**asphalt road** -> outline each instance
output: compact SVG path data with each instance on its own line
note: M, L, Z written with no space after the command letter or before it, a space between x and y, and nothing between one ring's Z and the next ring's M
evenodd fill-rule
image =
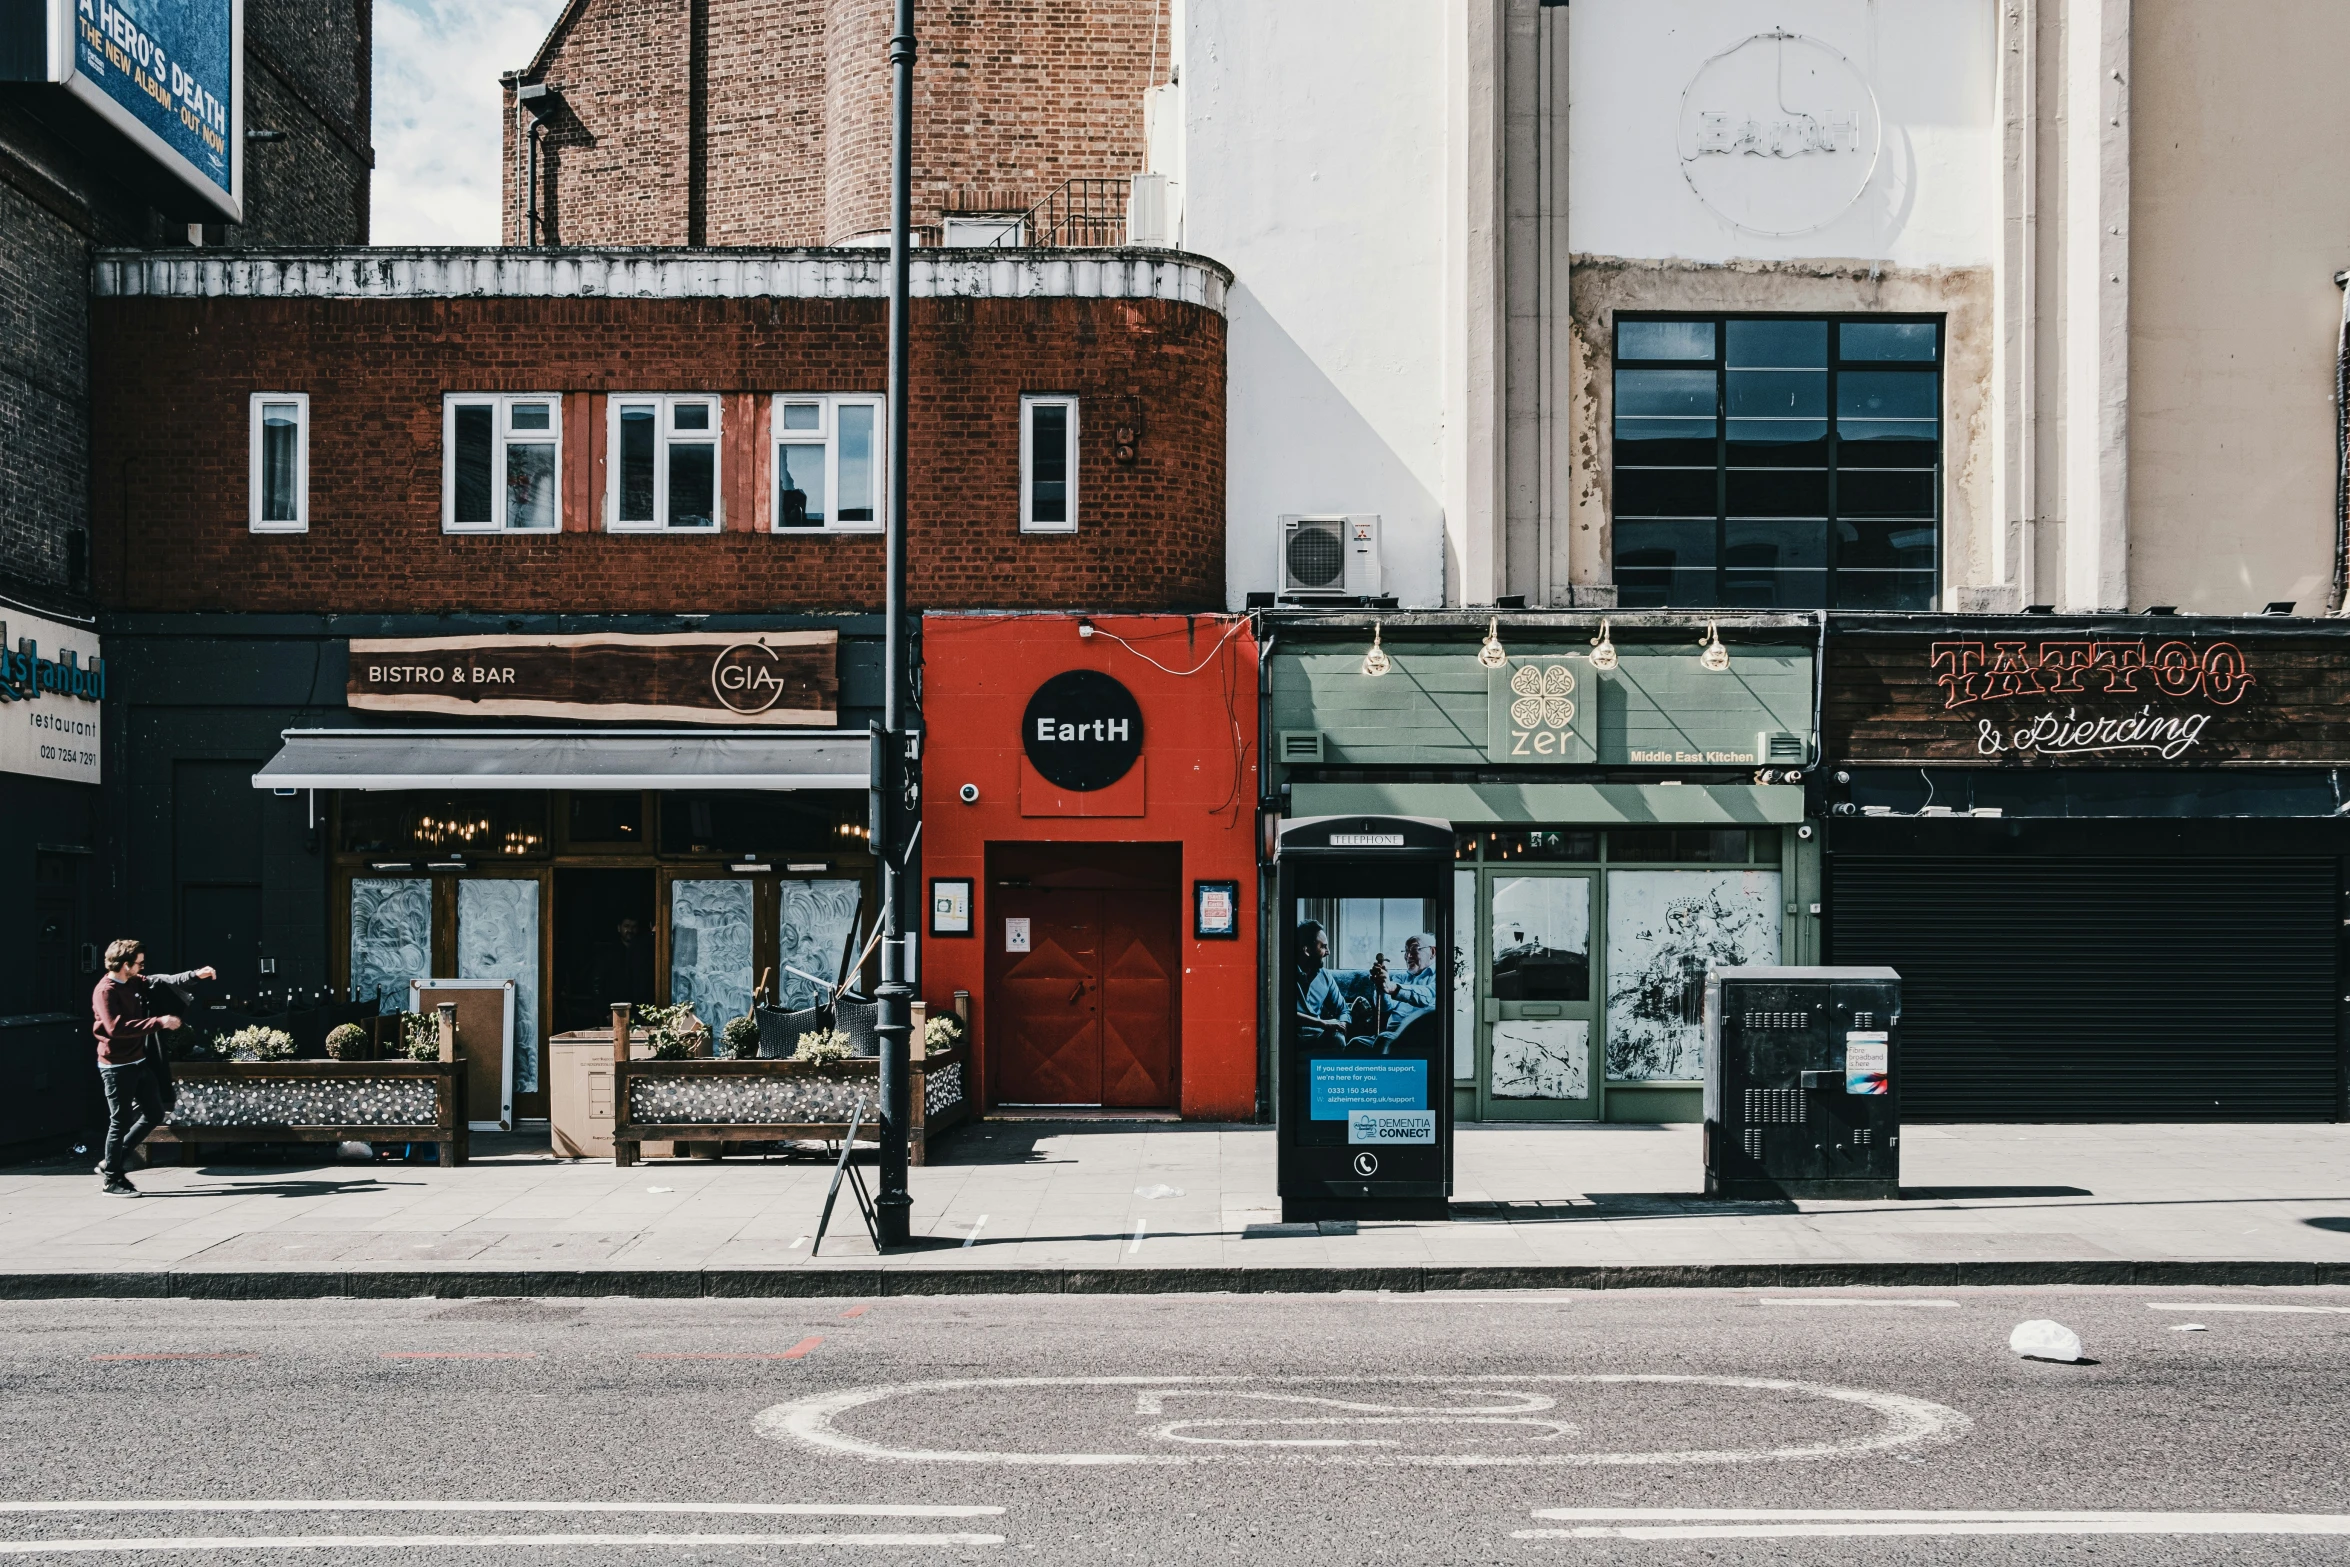
M1029 1561L1050 1563L2339 1562L2350 1558L2350 1290L2014 1291L1230 1297L994 1297L779 1301L54 1302L0 1304L0 1554L35 1560L472 1562ZM2014 1324L2040 1316L2075 1327L2094 1365L2026 1363L2006 1348Z

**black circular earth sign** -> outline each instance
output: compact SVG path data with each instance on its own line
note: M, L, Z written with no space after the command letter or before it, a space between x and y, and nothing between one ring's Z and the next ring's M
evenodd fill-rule
M1025 710L1022 733L1024 751L1037 772L1054 785L1074 792L1103 789L1125 777L1141 754L1144 722L1138 705L1129 690L1113 677L1096 671L1078 670L1055 675L1036 690Z

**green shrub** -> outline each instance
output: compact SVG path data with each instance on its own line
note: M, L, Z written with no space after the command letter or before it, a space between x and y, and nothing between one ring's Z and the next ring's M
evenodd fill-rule
M654 1060L679 1060L691 1058L708 1032L707 1026L696 1015L690 1002L667 1006L644 1005L635 1009L635 1017L645 1030Z
M333 1059L346 1061L363 1059L368 1045L368 1034L365 1028L355 1023L344 1023L329 1031L325 1038L324 1045L327 1055Z
M801 1035L792 1056L794 1060L823 1064L833 1063L851 1057L853 1047L851 1036L840 1030L814 1030Z
M728 1054L735 1059L750 1059L757 1055L760 1033L756 1016L745 1015L729 1019L722 1029L722 1039Z
M407 1056L414 1061L439 1061L439 1042L437 1015L415 1012L403 1012L401 1016L401 1044Z
M291 1035L285 1031L258 1025L249 1025L230 1034L215 1038L214 1048L227 1059L241 1061L276 1061L290 1059L294 1053L295 1046Z
M923 1043L926 1051L946 1051L961 1041L967 1032L967 1026L959 1014L948 1012L928 1017L924 1026Z

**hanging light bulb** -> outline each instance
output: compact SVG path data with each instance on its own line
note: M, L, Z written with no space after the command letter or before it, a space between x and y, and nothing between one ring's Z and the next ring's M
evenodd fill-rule
M1381 646L1381 627L1375 623L1373 645L1366 653L1360 670L1365 676L1376 677L1388 674L1392 662Z
M1731 661L1729 651L1719 637L1717 623L1709 622L1706 638L1702 641L1701 666L1711 672L1722 672L1728 670Z
M1507 661L1507 653L1498 637L1498 619L1489 620L1489 629L1477 656L1479 664L1488 669L1502 668Z
M1604 671L1612 670L1618 667L1619 656L1610 636L1609 624L1604 618L1599 635L1592 640L1593 652L1589 655L1591 664L1595 670Z

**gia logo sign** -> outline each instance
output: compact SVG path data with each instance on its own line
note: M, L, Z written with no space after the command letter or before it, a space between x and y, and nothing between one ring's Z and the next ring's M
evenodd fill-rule
M1056 675L1039 687L1027 705L1022 724L1023 750L1038 774L1057 787L1079 793L1103 789L1125 777L1140 756L1143 742L1143 717L1129 689L1108 674L1081 669Z

